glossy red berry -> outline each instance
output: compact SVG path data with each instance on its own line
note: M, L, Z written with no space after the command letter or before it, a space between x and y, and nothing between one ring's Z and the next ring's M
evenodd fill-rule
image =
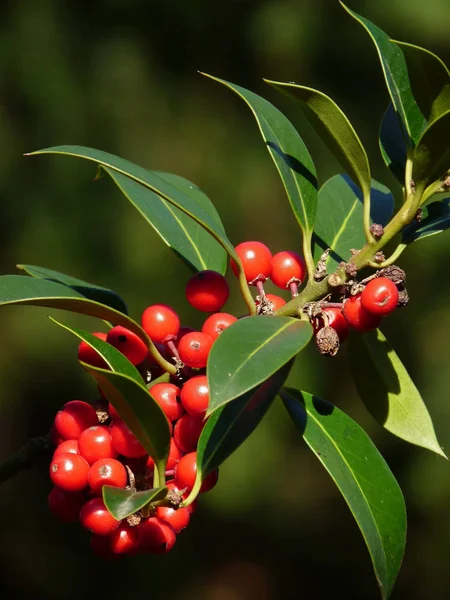
M269 293L267 294L266 295L266 299L270 302L272 306L272 310L275 311L282 306L286 304L286 300L283 298L279 296L274 294ZM256 300L256 305L259 306L260 302L260 301Z
M69 453L61 454L52 459L50 466L50 477L54 485L67 492L77 492L81 491L87 486L88 478L89 465L83 457L77 454Z
M320 318L321 326L316 328L316 333L323 326L328 326L333 328L337 332L340 342L345 341L349 334L349 325L340 309L332 307L323 309Z
M178 533L185 528L186 528L189 523L191 514L188 508L181 507L176 509L171 507L165 506L159 506L156 510L156 516L167 523L172 526L175 532Z
M211 336L215 340L224 330L237 321L236 317L230 314L226 313L220 313L220 312L212 315L206 319L202 327L202 332L207 334Z
M126 425L123 421L115 421L111 426L110 430L112 446L118 454L122 455L128 458L138 458L147 454L145 449Z
M65 404L62 410L58 411L55 418L54 424L56 432L65 440L74 439L78 439L82 432L87 428L98 424L98 419L95 409L89 404L83 401L77 400L73 400Z
M183 454L176 444L173 438L171 438L170 443L170 449L166 467L167 471L173 470L180 459L183 455ZM146 467L149 469L154 469L154 461L152 457L148 456L146 463Z
M162 343L177 336L180 329L180 321L176 312L169 306L162 304L148 306L144 311L142 317L142 325L144 329L154 343Z
M151 395L159 404L169 420L170 421L174 421L180 418L185 412L180 400L180 388L173 384L169 383L159 383L150 387L149 391Z
M77 522L79 517L80 510L86 500L85 495L82 493L67 492L55 486L51 491L48 497L48 505L51 512L58 520L67 523Z
M109 369L109 367L102 357L90 346L86 342L82 341L79 345L78 350L78 360L90 365L105 369ZM96 332L92 334L92 335L102 340L106 342L107 334L100 332Z
M154 554L163 554L169 552L174 546L176 539L176 534L172 526L157 517L152 517L144 520L139 527L139 535L140 549L144 552Z
M180 459L175 469L175 481L178 487L181 489L187 488L188 492L193 489L196 478L197 470L196 460L197 456L197 452L191 452ZM206 477L201 486L200 493L204 493L210 490L216 485L218 478L218 469L215 469Z
M88 483L93 493L99 496L102 492L103 485L108 485L116 487L125 488L128 480L127 472L123 464L114 458L104 458L93 463L88 472Z
M349 326L361 332L367 332L377 328L381 322L381 318L366 310L361 303L361 294L352 296L344 301L342 311L345 318Z
M121 522L121 521L115 519L107 509L101 497L95 497L85 503L81 509L79 517L82 526L96 535L108 535L118 528Z
M110 430L108 427L98 425L89 428L82 432L78 441L80 454L91 465L97 461L104 458L112 458L116 457L118 453L112 445Z
M306 267L304 259L300 255L295 252L289 251L283 251L274 255L272 261L272 266L271 281L278 287L284 289L288 289L290 283L296 283L299 285L305 279L306 273Z
M67 453L80 454L78 444L78 440L65 440L59 444L54 453L53 458L63 453Z
M256 285L257 281L263 282L271 276L272 268L272 255L268 247L262 243L257 241L252 241L248 242L244 242L235 247L236 252L241 260L247 282L251 285ZM230 263L233 271L236 276L239 274L237 265L235 261L231 258Z
M124 327L119 325L112 328L107 335L106 341L120 351L132 364L137 365L141 363L146 357L148 352L148 348L138 335Z
M365 309L375 315L383 317L387 315L397 308L399 295L398 289L393 281L385 277L380 277L370 280L361 294L361 304Z
M200 311L207 312L214 312L219 310L223 307L227 300L229 295L229 286L224 276L217 272L212 270L207 270L199 272L188 281L186 288L186 297L191 306Z
M199 417L203 417L207 409L209 402L209 389L207 377L206 375L199 375L191 378L183 385L180 396L182 405L189 414Z
M130 527L127 523L122 522L117 529L110 534L109 539L111 551L116 555L131 554L137 553L139 549L139 526Z
M185 453L191 452L196 449L200 435L205 423L202 417L193 416L189 414L185 414L175 423L173 435L175 442L180 450Z
M183 326L185 327L181 327L177 336L175 343L177 347L180 341L186 334L191 333L197 331L193 328L188 326ZM164 351L167 352L167 350Z
M212 337L202 332L193 332L185 335L180 341L178 347L178 351L180 359L186 366L194 368L202 368L206 367L207 362L210 350L214 341Z

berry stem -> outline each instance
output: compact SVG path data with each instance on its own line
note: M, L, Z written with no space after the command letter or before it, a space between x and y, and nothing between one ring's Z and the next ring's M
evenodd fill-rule
M258 280L256 283L256 286L262 301L265 297L265 292L263 282L262 280Z
M170 340L166 342L166 345L170 352L172 356L176 361L180 361L181 362L180 360L178 351L173 340Z
M52 451L52 445L49 434L41 437L37 437L30 440L17 452L8 458L0 464L0 484L13 477L23 470L28 469L42 462L48 462Z
M238 279L241 292L250 314L252 316L256 315L256 306L253 297L251 293L247 282L242 264L239 258L236 253L236 257L233 257L235 261L238 265L239 271L239 277Z
M291 292L292 298L296 298L294 297L298 296L298 284L294 281L290 283L289 286Z
M395 263L407 246L407 244L399 244L395 251L391 255L388 259L380 263L377 263L371 260L367 265L378 269L383 268Z
M363 223L364 231L367 243L371 243L373 240L373 236L370 229L370 215L371 201L370 194L371 190L369 189L364 191L363 196Z

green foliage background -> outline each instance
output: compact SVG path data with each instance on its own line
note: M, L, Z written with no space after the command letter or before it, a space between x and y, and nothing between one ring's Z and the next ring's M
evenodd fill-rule
M94 183L94 166L61 157L22 157L24 152L68 142L102 148L150 168L175 172L199 184L215 203L233 243L257 237L274 250L300 249L298 231L281 186L248 108L229 92L197 74L197 68L246 87L270 99L293 119L312 151L322 183L340 168L293 107L262 81L262 77L317 87L334 98L352 120L368 150L374 177L395 190L395 182L382 164L377 143L378 124L388 100L376 55L370 40L334 0L227 0L215 3L204 0L99 0L95 2L45 0L14 0L0 5L0 273L14 272L15 263L40 264L117 290L128 302L131 314L137 317L149 303L168 302L180 312L184 324L199 326L202 318L188 308L182 291L190 273L119 194L108 178ZM1 487L0 562L3 571L0 587L6 598L118 598L141 593L153 598L229 600L327 598L344 590L346 599L379 598L368 554L346 505L314 457L303 444L279 402L252 437L221 469L220 486L201 500L198 513L169 556L129 558L109 565L90 555L87 535L77 526L61 526L47 512L46 495L51 488L45 467L33 469ZM349 374L345 347L333 361L324 359L311 347L298 359L289 382L320 394L346 411L366 429L388 461L405 494L409 517L409 533L405 561L392 598L441 600L449 597L450 467L443 459L395 439L377 426L359 402ZM45 318L51 311L27 307L6 307L0 313L0 457L6 457L32 436L46 432L58 407L70 399L95 399L95 385L76 363L76 340ZM399 264L407 271L410 306L385 321L383 329L412 374L428 406L445 452L450 449L449 281L444 274L449 242L444 234L408 248ZM450 64L447 0L353 0L351 6L396 38L430 48ZM75 326L98 328L94 320L58 313L58 317ZM228 308L240 315L246 310L235 287Z

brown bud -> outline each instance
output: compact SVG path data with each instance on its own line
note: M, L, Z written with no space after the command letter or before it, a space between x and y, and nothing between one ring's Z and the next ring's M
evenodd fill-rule
M370 231L375 238L380 238L382 237L384 233L384 229L382 225L380 224L373 223L370 227Z
M126 520L128 525L131 527L137 526L141 523L142 519L142 515L138 512L128 516Z
M338 335L335 329L329 326L326 326L319 330L316 336L316 344L318 349L321 354L329 356L335 356L339 349L340 344Z
M404 270L395 265L391 265L382 269L378 273L378 277L385 277L389 279L394 282L397 286L402 285L406 279L406 275Z
M397 307L402 307L406 306L409 302L409 295L405 287L399 291L399 295Z

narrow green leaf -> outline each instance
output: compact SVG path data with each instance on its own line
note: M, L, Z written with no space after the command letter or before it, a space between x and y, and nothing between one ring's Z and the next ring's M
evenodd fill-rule
M34 305L60 309L87 315L110 321L116 325L121 325L136 333L148 346L150 341L144 330L132 319L125 314L114 309L109 306L91 300L77 291L59 283L26 276L14 275L0 276L0 305Z
M103 488L103 500L107 509L116 520L122 520L132 515L143 508L151 502L156 502L165 498L168 490L164 487L146 490L138 492L132 489L126 489L105 485Z
M403 187L405 184L405 172L407 157L407 136L403 130L401 121L392 104L390 102L381 121L379 135L379 144L383 160L392 173Z
M423 133L414 151L412 176L417 188L424 189L431 183L437 180L445 174L450 168L450 145L448 139L450 128L450 108L433 121Z
M414 221L403 230L402 235L402 243L411 243L442 232L450 227L450 198L444 198L443 200L434 202L422 208L422 218L420 222Z
M210 393L210 401L207 414L209 415L222 406L253 389L277 371L304 348L312 337L312 328L310 324L290 317L270 316L256 316L241 319L222 332L213 345L208 360L207 371Z
M125 314L128 314L127 306L122 298L113 291L62 273L53 270L38 266L21 264L16 266L33 277L47 280L62 284L78 292L87 298L108 306Z
M317 90L291 83L284 83L266 80L265 81L295 101L299 103L306 109L305 113L318 134L340 162L350 176L361 188L363 192L369 194L371 185L370 167L367 154L359 138L347 117L334 101L328 96Z
M165 243L175 251L188 265L194 271L198 271L210 269L224 274L227 266L227 254L221 245L199 224L175 206L147 188L126 176L108 167L104 167L104 171L110 176L124 195L161 237ZM195 200L222 226L220 218L211 202L201 190L185 179L174 175L158 172L158 176L164 179L173 186L178 188L184 193L195 193Z
M234 248L224 232L223 227L212 215L210 209L206 210L198 200L198 194L194 187L188 194L185 187L182 191L179 184L175 185L169 180L165 174L147 170L127 160L103 151L81 146L71 145L64 145L44 149L29 153L26 155L53 154L59 154L83 158L96 163L103 168L109 168L130 178L154 192L162 198L175 206L195 221L210 233L222 246L233 259L237 258Z
M416 144L426 126L426 122L412 94L405 58L400 48L392 42L388 35L370 21L359 15L340 2L347 12L366 29L373 41L377 50L392 103L412 141L412 145Z
M385 461L365 432L347 415L331 404L314 395L286 387L279 393L292 419L302 434L305 441L331 476L349 507L362 533L370 554L383 599L387 599L390 595L400 568L404 553L406 538L406 509L401 489Z
M81 329L67 326L55 321L59 325L90 345L107 363L112 371L101 369L87 364L81 363L86 370L90 372L99 385L108 400L117 411L121 418L141 443L149 454L154 460L159 472L164 472L170 446L170 435L169 424L165 415L159 404L154 400L135 366L130 363L122 353L106 342Z
M408 43L393 40L403 51L407 60L412 87L416 99L424 115L430 123L450 108L450 71L442 60L432 52L424 48Z
M333 272L342 260L346 262L352 257L351 249L361 249L366 241L362 225L363 221L363 199L361 191L347 175L336 175L328 180L319 190L318 207L313 239L314 243L314 258L316 262L327 247L332 249L326 263L328 273ZM394 203L394 199L389 189L372 179L371 198L371 221L384 225L388 222L392 214Z
M224 85L233 91L246 102L256 119L263 139L279 173L287 194L291 207L298 222L304 233L308 235L312 232L317 204L317 179L315 167L311 157L300 135L291 123L281 112L265 99L246 89L221 79L202 73L204 75Z
M213 470L220 465L251 435L263 418L288 376L293 363L292 359L264 382L213 413L206 423L201 433L197 448L197 476L196 487L200 489L202 481Z
M352 374L359 394L367 409L382 426L396 436L408 442L429 450L447 458L438 442L429 413L417 389L400 359L380 330L376 330L363 335L354 335L350 336L349 353Z

